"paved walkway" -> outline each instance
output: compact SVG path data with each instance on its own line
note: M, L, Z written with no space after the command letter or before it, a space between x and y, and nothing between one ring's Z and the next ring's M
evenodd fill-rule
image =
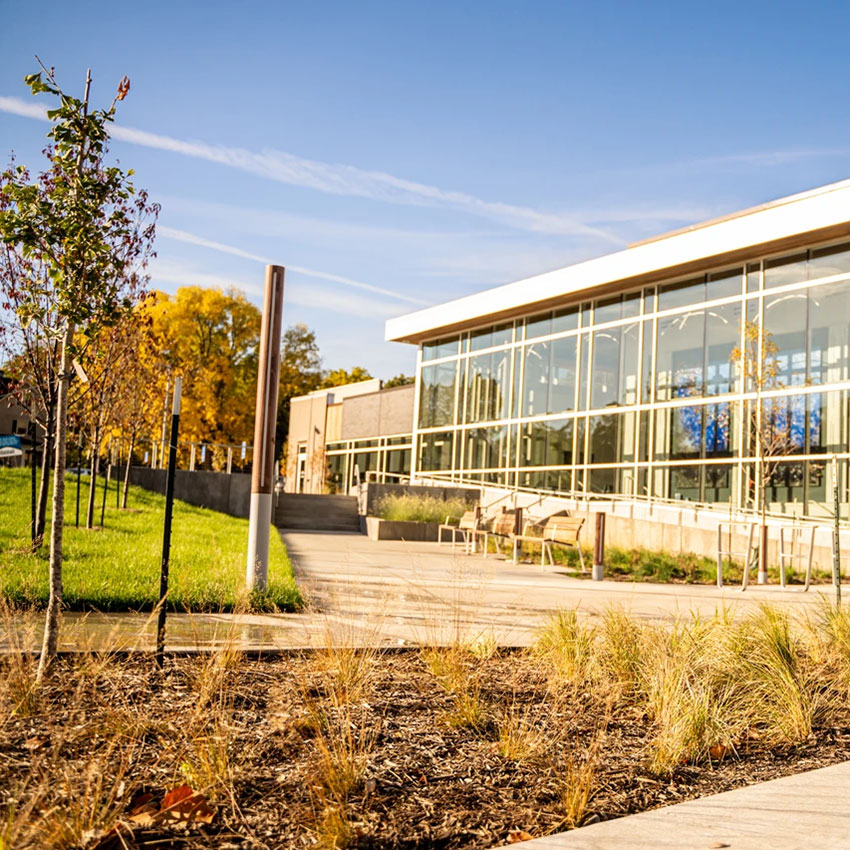
M527 645L554 609L577 606L589 616L596 616L611 604L620 605L639 617L662 621L695 611L709 615L724 608L742 612L765 600L800 610L812 610L831 587L813 588L809 591L752 586L744 593L733 587L667 585L572 579L555 568L529 564L514 565L502 557L470 556L433 543L373 541L358 533L282 532L297 572L298 582L312 607L304 613L277 615L168 615L168 648L193 649L236 639L247 648L270 649L317 646L331 641L389 646L481 638L494 639L504 645ZM155 627L149 616L129 614L86 615L66 614L60 649L121 647L126 649L151 647ZM22 642L33 647L40 645L41 616L20 624ZM0 628L0 648L5 642Z
M733 850L847 850L850 846L850 810L847 805L847 789L850 784L850 761L840 764L644 813L604 822L523 843L522 850L709 850L713 848L729 848Z

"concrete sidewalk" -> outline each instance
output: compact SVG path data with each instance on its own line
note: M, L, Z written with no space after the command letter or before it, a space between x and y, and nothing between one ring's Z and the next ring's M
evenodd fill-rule
M713 848L730 848L734 850L847 850L850 846L850 808L847 803L847 790L850 785L850 761L840 764L731 791L526 842L521 845L524 850L633 850L709 850Z
M515 564L501 556L471 556L434 543L373 541L358 533L281 532L294 564L299 584L311 607L299 614L261 615L169 614L167 644L171 650L207 648L231 639L248 649L274 650L324 645L327 641L388 646L485 638L503 645L526 645L532 642L537 629L559 608L577 607L589 617L597 616L611 605L619 605L637 617L664 622L695 611L708 616L721 609L744 613L765 600L801 612L812 611L833 588L822 585L803 594L800 590L753 586L744 593L734 587L594 581L571 578L556 568L541 569L539 564ZM60 650L95 648L149 649L153 646L155 630L149 614L76 614L66 614ZM39 647L42 616L23 618L17 625L23 643L34 648ZM0 648L9 642L0 629Z

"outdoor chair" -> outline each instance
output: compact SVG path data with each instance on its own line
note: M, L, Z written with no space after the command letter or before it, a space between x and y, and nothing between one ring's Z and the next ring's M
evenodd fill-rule
M545 567L548 558L549 563L554 566L552 547L555 545L567 547L573 546L577 549L582 571L586 571L579 539L579 534L585 520L579 517L559 516L551 516L543 523L528 523L524 526L522 534L512 535L513 553L513 562L517 563L519 550L522 543L539 544L541 548L541 567ZM534 534L528 533L533 530L538 532Z
M454 551L458 536L462 539L465 550L469 553L474 553L477 537L480 532L478 528L479 523L477 513L474 509L464 512L457 525L450 523L451 516L447 516L445 523L438 525L438 544L443 543L443 531L451 532L451 539L452 551Z

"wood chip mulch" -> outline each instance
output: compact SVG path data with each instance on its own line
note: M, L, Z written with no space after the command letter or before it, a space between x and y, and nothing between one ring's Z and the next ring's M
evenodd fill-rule
M29 815L36 822L50 802L60 808L69 797L106 797L110 812L127 812L140 793L167 790L186 783L206 793L216 813L211 823L184 823L177 829L131 829L120 836L105 837L96 820L79 845L85 847L228 848L299 848L331 843L323 820L330 797L321 791L321 722L351 731L348 744L366 741L362 775L343 803L349 846L360 848L486 848L567 828L560 795L566 766L582 762L594 741L598 747L598 764L583 824L627 815L850 759L850 714L817 731L807 743L792 750L737 752L714 764L682 765L670 776L654 776L646 767L652 731L635 709L613 709L591 693L553 693L541 664L525 652L504 651L470 663L483 716L475 727L451 722L456 697L446 690L416 650L376 655L371 663L367 689L340 710L330 705L324 684L327 678L315 656L296 654L264 660L243 660L223 674L224 687L208 700L202 695L201 659L168 658L164 674L157 674L150 659L134 657L91 669L78 659L61 658L35 715L7 713L0 720L0 805L8 805L17 793L17 810L23 810L37 786L55 785ZM507 712L544 732L540 749L521 760L506 758L500 750L498 725ZM214 741L206 750L228 753L222 770L229 780L213 787L199 789L199 740ZM100 791L92 772L101 776Z

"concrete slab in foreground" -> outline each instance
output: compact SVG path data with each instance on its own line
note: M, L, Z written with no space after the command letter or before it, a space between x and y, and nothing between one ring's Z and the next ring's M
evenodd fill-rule
M522 843L523 850L683 850L709 850L714 847L735 850L846 850L850 847L850 806L847 799L850 786L850 761L840 764L735 790Z

